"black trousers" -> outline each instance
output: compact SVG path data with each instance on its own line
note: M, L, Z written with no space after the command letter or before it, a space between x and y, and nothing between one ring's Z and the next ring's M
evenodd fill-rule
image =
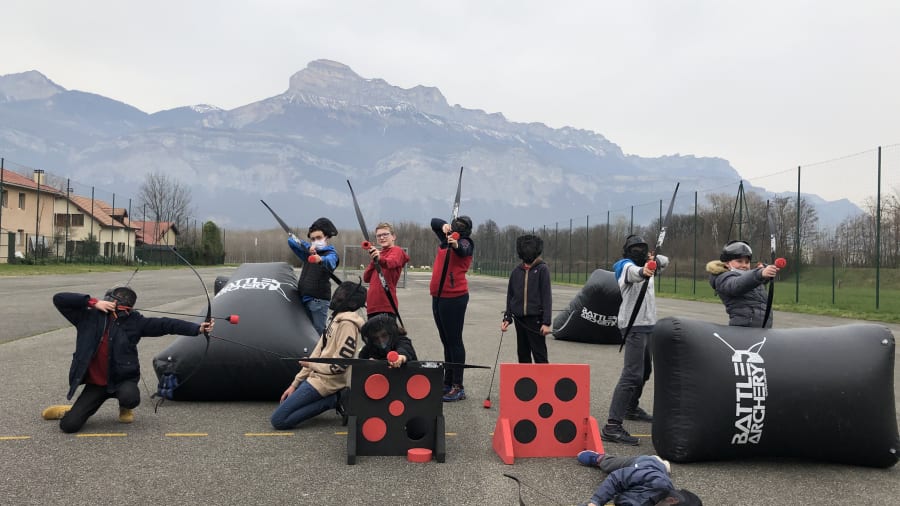
M465 363L466 353L463 341L463 328L469 295L468 293L461 296L450 298L440 298L432 297L432 306L433 316L444 351L444 361L454 363ZM463 386L463 367L449 367L444 369L444 384L448 386L453 385Z
M547 350L546 337L540 333L541 325L539 316L514 316L513 319L517 336L517 354L519 363L532 363L532 356L534 363L548 363L548 355Z
M86 384L83 390L76 400L71 410L67 412L60 421L60 427L63 432L68 433L78 432L84 425L90 416L94 414L107 399L114 397L118 399L120 408L134 409L140 402L140 393L137 382L128 381L119 385L115 392L108 392L106 386Z

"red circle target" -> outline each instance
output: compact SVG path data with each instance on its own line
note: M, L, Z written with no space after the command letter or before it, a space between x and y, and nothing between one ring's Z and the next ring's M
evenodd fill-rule
M428 396L431 390L431 384L429 380L425 375L419 374L415 374L408 379L406 386L407 392L410 397L417 400L421 400Z
M405 406L403 402L399 400L393 400L389 405L388 410L391 415L398 417L403 414L405 410Z
M366 379L364 387L364 391L367 397L374 400L379 400L387 396L390 387L388 379L383 374L373 374Z
M385 437L387 430L387 425L383 419L375 417L373 417L368 419L362 424L361 431L362 436L369 442L377 442L381 440Z

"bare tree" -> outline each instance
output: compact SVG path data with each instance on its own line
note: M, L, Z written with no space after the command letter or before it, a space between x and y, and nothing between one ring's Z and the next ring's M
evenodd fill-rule
M184 228L192 214L191 203L192 195L188 187L158 171L147 175L145 180L140 187L138 197L141 212L147 214L141 217L146 221L169 222L173 223L180 228Z

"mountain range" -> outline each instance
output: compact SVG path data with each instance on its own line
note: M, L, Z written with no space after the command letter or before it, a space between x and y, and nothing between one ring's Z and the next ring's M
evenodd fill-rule
M346 180L351 180L370 226L380 220L427 222L431 216L449 216L459 168L464 166L461 212L479 219L536 228L575 219L578 224L589 214L593 222L605 220L607 210L628 215L630 206L635 205L635 223L649 223L659 212L652 202L668 198L678 180L684 194L722 182L726 193L736 194L741 175L723 158L676 155L648 158L627 154L600 133L568 127L553 129L541 123L512 123L500 114L449 104L438 88L422 86L404 89L378 79L362 78L344 63L317 59L291 77L284 93L226 111L211 105L186 106L149 114L127 104L92 93L65 89L37 71L0 76L0 155L19 164L37 168L132 198L149 172L163 172L191 189L197 217L227 228L271 228L275 225L257 200L264 199L290 223L303 228L319 216L331 216L340 228L357 228ZM827 202L815 196L806 195L818 210L821 225L832 225L861 210L847 200ZM692 212L693 198L678 199L684 213ZM745 183L745 191L764 191Z

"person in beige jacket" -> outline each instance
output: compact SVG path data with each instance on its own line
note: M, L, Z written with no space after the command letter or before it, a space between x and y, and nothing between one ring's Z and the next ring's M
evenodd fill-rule
M274 428L280 430L291 430L304 421L336 407L338 402L338 393L348 385L349 377L347 366L335 364L305 362L301 360L300 364L302 368L281 396L280 403L271 416L271 423ZM310 358L345 358L350 359L355 357L360 339L360 329L365 322L356 311L365 306L367 289L360 283L345 281L335 290L329 306L332 311L332 317L311 355Z

